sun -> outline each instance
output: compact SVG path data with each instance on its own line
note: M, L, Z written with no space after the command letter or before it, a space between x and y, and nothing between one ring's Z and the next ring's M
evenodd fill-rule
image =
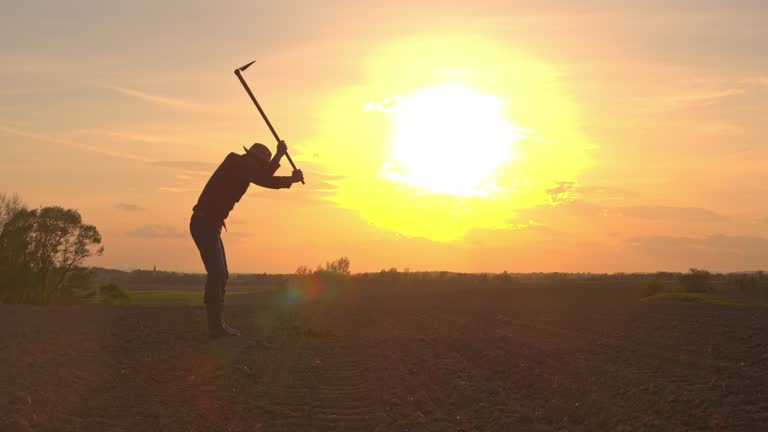
M317 185L317 193L338 207L354 211L381 234L422 238L431 241L472 241L470 233L482 230L493 232L512 230L535 223L529 216L538 207L555 205L551 191L564 184L577 185L580 177L592 164L593 145L582 129L578 108L560 78L564 75L551 63L540 61L506 45L470 35L410 38L385 44L362 59L357 81L341 85L317 101L312 120L317 125L308 142L298 153L302 163L325 175L324 182ZM568 199L569 192L557 196L558 203Z
M519 129L504 119L501 99L497 97L458 85L444 85L420 90L403 98L397 98L389 108L393 129L392 150L391 157L384 162L381 172L384 177L422 189L424 193L448 194L459 196L488 196L499 188L493 177L498 169L515 157L514 146L515 140L520 138Z

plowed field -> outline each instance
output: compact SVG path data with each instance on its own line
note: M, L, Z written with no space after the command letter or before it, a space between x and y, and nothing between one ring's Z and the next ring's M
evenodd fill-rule
M206 338L202 306L0 306L0 431L618 431L768 431L768 308L666 302L650 303L615 290L468 287L464 289L343 289L313 300L287 301L284 291L232 296L226 310L229 324L244 331L242 337L216 341Z

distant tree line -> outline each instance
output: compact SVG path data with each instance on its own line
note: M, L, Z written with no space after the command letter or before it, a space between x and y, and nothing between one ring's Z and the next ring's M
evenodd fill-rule
M84 264L89 257L101 255L104 249L101 235L95 226L84 223L78 210L54 206L29 209L18 195L0 194L0 303L72 303L90 300L102 293L93 287L92 274ZM107 289L102 296L114 295L116 291Z
M324 266L318 265L313 272L308 266L303 265L298 267L295 273L299 276L318 275L322 275L351 276L351 260L345 256L332 261L326 262Z
M0 303L68 303L99 300L106 303L127 303L129 298L119 285L148 289L158 285L198 289L204 282L205 275L151 270L136 270L129 272L101 268L89 269L84 265L87 259L103 253L102 238L96 227L84 223L78 211L57 206L28 209L19 197L0 194ZM691 267L688 273L665 272L649 273L464 273L440 271L413 271L390 268L378 272L351 274L351 260L345 256L315 267L299 266L293 275L273 274L233 274L229 285L241 289L317 287L318 283L338 287L381 288L424 288L449 289L473 287L575 287L599 286L614 290L640 290L642 296L674 291L700 292L734 289L768 294L768 277L762 272L752 272L721 274Z

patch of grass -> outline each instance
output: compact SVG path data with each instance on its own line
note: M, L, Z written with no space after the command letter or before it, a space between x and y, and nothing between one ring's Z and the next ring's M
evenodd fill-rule
M647 284L643 291L643 297L647 297L656 295L662 292L663 288L662 283L658 280L650 280Z
M702 303L729 306L767 307L768 307L768 303L762 302L741 301L719 297L712 294L702 293L678 292L672 293L664 293L653 295L643 298L643 301L671 301L695 303Z
M142 306L194 306L203 304L203 295L202 291L192 290L153 290L151 291L130 291L131 304ZM227 296L241 294L241 292L227 290Z

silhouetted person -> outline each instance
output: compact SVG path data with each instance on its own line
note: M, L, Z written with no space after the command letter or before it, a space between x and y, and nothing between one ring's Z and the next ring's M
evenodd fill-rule
M268 148L262 144L254 144L242 155L230 153L216 170L207 183L194 207L190 223L190 232L199 251L207 273L204 298L206 306L208 329L211 337L236 336L240 333L226 325L222 318L222 308L227 280L229 275L224 248L221 238L221 227L226 228L225 221L230 212L245 193L251 183L271 189L290 188L292 184L303 180L302 170L294 170L291 177L274 176L287 149L285 142L281 141L278 145L274 159Z

